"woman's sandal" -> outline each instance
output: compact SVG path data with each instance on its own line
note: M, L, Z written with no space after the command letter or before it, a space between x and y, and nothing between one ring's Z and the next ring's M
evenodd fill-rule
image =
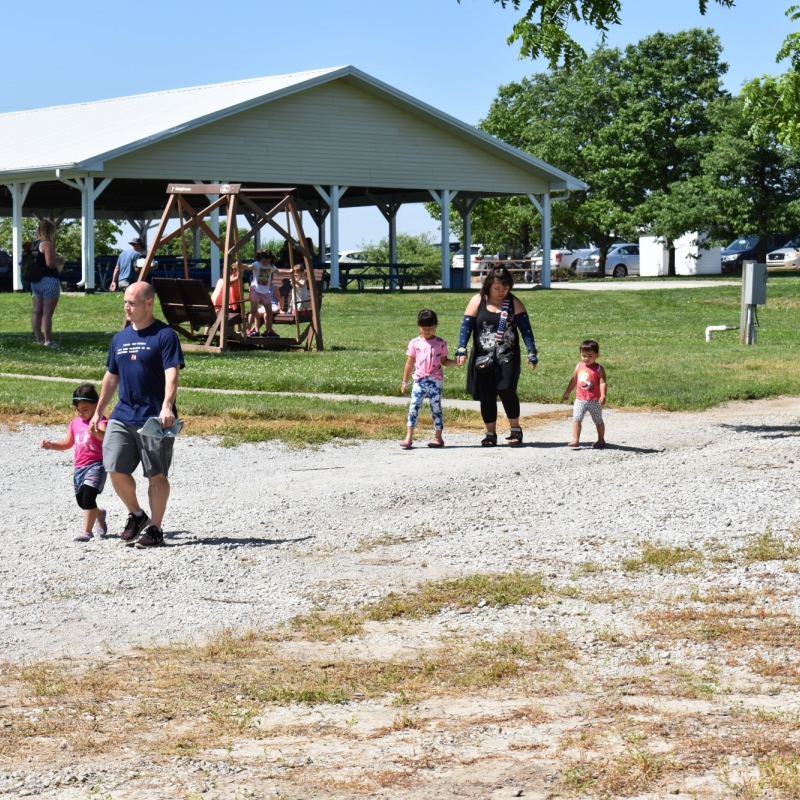
M435 439L428 443L427 447L436 449L444 447L444 442L441 440Z
M413 442L414 441L410 442L408 440L404 440L399 443L400 447L405 450L409 450L413 448Z
M522 446L523 442L523 432L521 428L510 428L510 434L507 438L508 445L514 447L518 446Z
M492 447L497 445L497 437L496 433L487 432L484 438L481 442L481 446L486 447Z

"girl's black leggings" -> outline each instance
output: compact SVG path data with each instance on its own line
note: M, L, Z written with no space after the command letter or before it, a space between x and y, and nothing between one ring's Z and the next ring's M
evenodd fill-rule
M509 419L517 419L520 415L520 402L516 391L501 391L491 396L485 395L481 398L480 405L481 415L484 423L495 423L498 417L497 406L497 396L499 396L506 414Z
M97 508L96 500L98 493L98 488L84 484L76 495L76 501L80 508L84 510L92 510Z

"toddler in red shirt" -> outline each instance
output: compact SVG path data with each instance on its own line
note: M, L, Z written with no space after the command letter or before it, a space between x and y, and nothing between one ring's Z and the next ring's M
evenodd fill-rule
M563 396L563 401L567 401L572 391L576 389L576 398L573 411L572 440L568 446L572 448L579 448L582 423L587 410L597 428L598 440L591 446L595 449L603 449L606 445L604 436L605 430L602 414L602 407L606 401L607 386L605 369L597 361L599 354L599 343L594 340L585 340L580 347L581 362L577 364L571 380Z

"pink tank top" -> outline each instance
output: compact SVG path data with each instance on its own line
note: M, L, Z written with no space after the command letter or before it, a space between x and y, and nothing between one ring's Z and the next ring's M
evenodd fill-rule
M575 370L576 380L576 398L580 400L599 400L601 396L600 383L600 365L596 363L592 365L586 365L581 362L577 365Z

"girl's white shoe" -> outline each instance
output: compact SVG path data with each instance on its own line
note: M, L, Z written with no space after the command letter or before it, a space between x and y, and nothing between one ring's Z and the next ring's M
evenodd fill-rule
M104 538L107 534L108 531L106 521L106 510L102 509L98 509L98 514L95 525L95 529L97 534L100 538Z

